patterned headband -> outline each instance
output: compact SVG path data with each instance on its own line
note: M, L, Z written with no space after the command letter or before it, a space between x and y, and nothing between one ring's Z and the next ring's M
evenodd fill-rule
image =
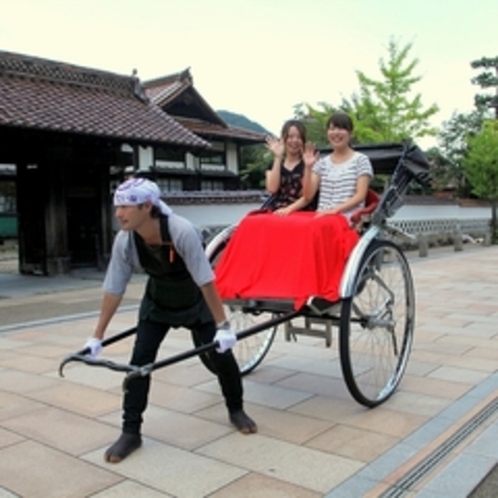
M160 190L157 184L145 178L132 178L119 185L115 192L113 202L114 206L130 206L142 204L148 201L159 208L163 214L168 215L172 213L172 209L160 199Z

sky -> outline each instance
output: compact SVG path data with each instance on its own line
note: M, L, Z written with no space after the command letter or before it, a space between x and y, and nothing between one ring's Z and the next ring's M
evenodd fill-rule
M278 135L284 121L293 117L295 104L324 102L335 105L359 90L356 70L374 79L380 79L379 60L386 59L389 40L394 39L400 47L412 43L409 60L419 59L414 73L423 79L413 87L413 92L421 94L423 106L438 105L440 110L431 123L438 127L455 112L467 112L473 109L473 97L480 89L469 81L480 72L470 68L470 62L485 56L498 57L498 0L172 0L0 0L0 50L24 54L130 76L135 68L142 81L161 77L190 68L196 89L214 110L227 110L244 115Z

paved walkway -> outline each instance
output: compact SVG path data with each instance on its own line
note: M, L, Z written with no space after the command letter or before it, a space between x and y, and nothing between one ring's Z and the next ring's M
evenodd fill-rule
M244 380L247 411L257 420L260 433L246 437L238 433L228 424L217 384L196 358L155 372L144 427L144 446L119 465L105 464L102 452L119 435L122 374L75 363L66 366L65 378L58 377L58 364L68 353L79 350L95 324L95 304L100 296L99 282L90 278L37 279L46 287L38 289L22 277L0 279L0 379L0 497L80 498L157 497L310 497L467 497L498 460L498 328L498 246L455 253L449 250L428 257L411 259L417 299L417 319L414 345L408 368L398 392L384 405L369 411L356 403L348 394L340 373L336 340L329 350L321 338L298 338L298 344L285 342L282 332L261 366ZM132 326L144 282L138 280L129 287L127 307L114 318L108 335ZM162 358L190 348L191 343L183 330L173 331L161 349ZM130 339L105 349L105 356L118 362L127 362ZM37 309L39 313L51 307L38 321L35 315L23 315L23 310ZM63 319L66 310L79 310Z

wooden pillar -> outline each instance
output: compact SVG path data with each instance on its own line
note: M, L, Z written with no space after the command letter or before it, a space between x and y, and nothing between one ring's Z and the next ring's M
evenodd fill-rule
M100 171L100 175L99 179L100 183L99 195L100 203L100 245L98 257L97 266L100 271L105 271L110 258L113 240L113 231L112 231L114 211L112 205L112 201L110 189L110 176L109 167L103 167Z
M45 214L46 266L46 271L48 275L56 275L69 273L70 267L70 257L68 252L67 229L67 217L65 191L65 173L66 163L57 161L46 165L46 167L50 181L47 186L48 196Z

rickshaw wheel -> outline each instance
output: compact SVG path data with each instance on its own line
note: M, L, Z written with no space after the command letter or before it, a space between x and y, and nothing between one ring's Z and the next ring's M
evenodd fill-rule
M343 300L340 322L340 357L344 379L351 394L356 401L368 407L373 407L382 403L392 395L402 378L410 353L413 336L415 308L413 282L408 262L398 246L390 241L374 240L367 248L359 266L353 289L352 297Z
M273 326L261 332L245 338L237 342L232 350L239 366L240 371L242 375L248 374L258 366L267 354L272 344L276 334L277 326ZM240 306L229 305L224 302L225 313L235 332L241 331L251 327L257 323L269 320L274 316L270 313L264 312L258 314L247 312ZM212 267L215 268L216 264L221 256L228 242L231 231L227 230L225 239L222 237L214 248L210 251L209 258ZM208 354L201 354L200 358L203 363L211 372L216 373Z
M240 369L241 375L247 375L259 365L268 352L276 335L277 325L264 331L245 338L236 343L232 350ZM235 331L241 331L256 325L259 321L268 320L273 316L268 313L263 313L256 315L245 313L240 307L236 307L224 305L226 315ZM201 361L207 369L216 375L216 370L208 353L201 353L199 356ZM191 334L195 346L198 347L202 345L195 335Z

